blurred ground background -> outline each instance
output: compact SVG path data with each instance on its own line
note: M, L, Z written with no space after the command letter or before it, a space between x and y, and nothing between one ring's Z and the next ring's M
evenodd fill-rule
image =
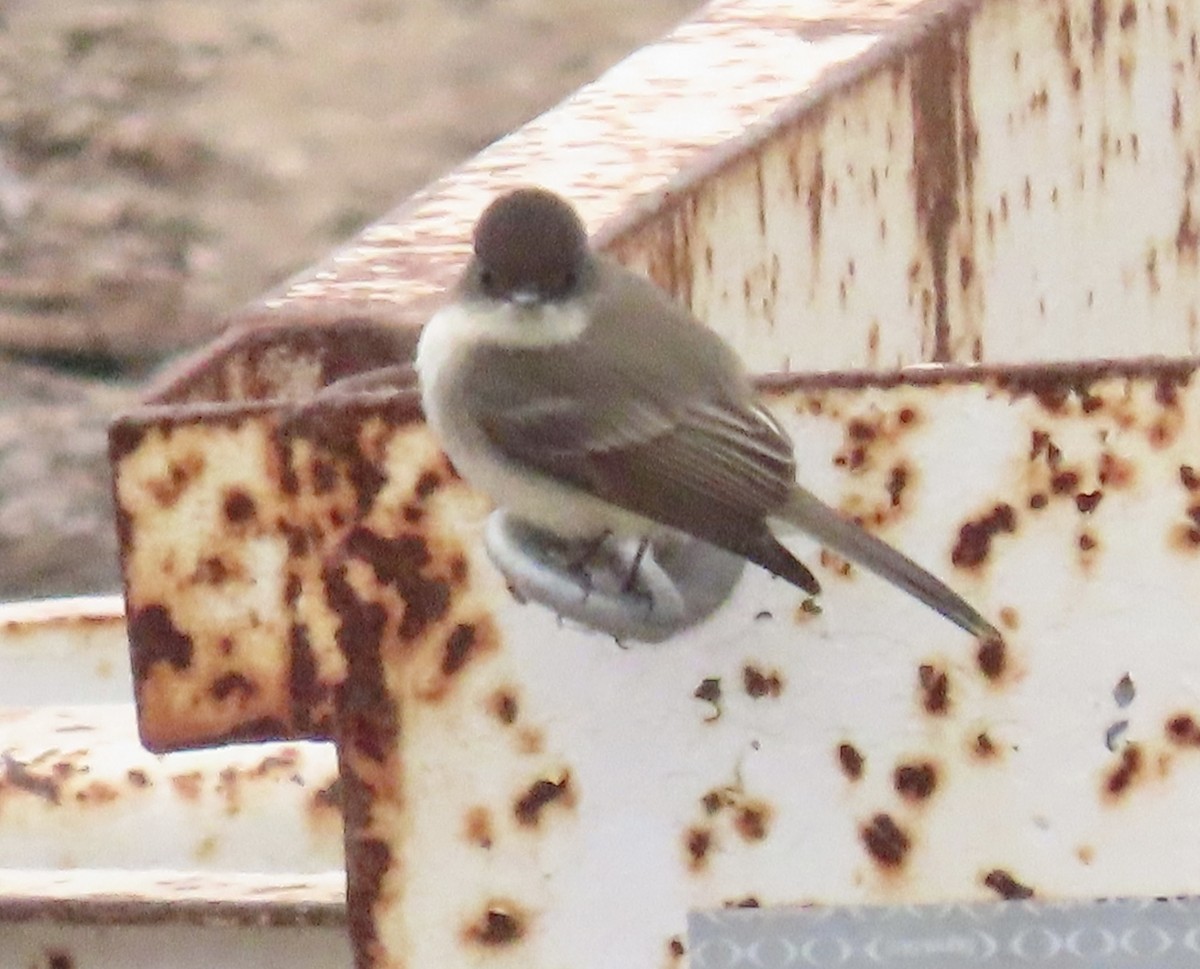
M224 314L314 261L426 182L552 104L691 12L699 0L126 0L0 1L0 600L118 589L104 433L109 416L134 399L139 379L168 356L212 338Z

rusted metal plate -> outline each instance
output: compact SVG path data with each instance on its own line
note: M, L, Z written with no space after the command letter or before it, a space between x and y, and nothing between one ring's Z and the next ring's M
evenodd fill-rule
M826 591L818 617L790 587L753 572L714 619L663 647L622 650L604 636L559 626L549 612L509 600L481 557L482 509L458 481L432 479L407 517L380 495L326 574L326 594L344 622L338 638L348 658L339 719L349 843L351 924L362 965L434 965L470 957L491 964L648 964L676 950L686 910L732 904L987 898L1027 888L1048 896L1196 891L1195 867L1186 852L1200 698L1183 643L1196 624L1198 453L1189 429L1200 417L1200 390L1189 362L1023 371L932 373L886 381L819 379L771 395L772 407L799 445L806 480L956 584L1006 628L1007 649L979 649L956 630L882 584L811 552ZM382 453L419 455L412 429L399 429L405 447L382 445ZM410 573L393 566L403 549L422 551Z
M174 967L208 963L199 955L235 950L223 966L260 965L264 953L306 951L294 966L325 966L349 963L345 926L343 842L335 757L329 744L290 743L154 756L138 742L122 599L113 596L0 605L0 828L0 959L5 965ZM254 958L235 955L238 947L248 947Z
M92 925L26 923L14 927L2 950L10 965L40 969L206 969L217 964L225 969L260 969L265 966L286 966L298 969L329 969L350 964L343 935L331 929L303 927L282 931L243 925L217 925L172 924L136 927L120 930Z
M783 3L723 1L425 192L243 317L245 326L155 390L154 404L115 423L111 440L141 738L156 751L258 738L334 737L345 817L349 931L358 967L683 965L687 910L736 905L1197 892L1197 865L1188 852L1200 705L1190 649L1200 542L1200 391L1193 357L1145 361L1147 354L1194 354L1197 274L1194 246L1197 9L1176 3L1012 2ZM512 598L482 550L486 503L453 475L406 389L298 402L334 378L406 360L415 333L461 265L473 219L496 190L538 181L574 199L603 246L661 281L771 378L770 404L796 441L802 482L946 578L1004 628L1006 644L980 648L920 606L797 539L826 587L819 612L754 568L714 616L664 645L630 650ZM987 362L987 367L887 370L903 364ZM785 371L877 370L798 378Z
M0 860L4 868L233 870L322 872L342 867L336 767L332 750L324 745L295 743L264 748L243 747L219 753L189 752L163 758L148 753L137 743L132 706L123 704L3 710L0 780Z
M0 604L0 663L5 675L0 680L0 707L34 707L55 704L102 703L128 703L132 694L123 600L117 595Z
M594 950L613 959L610 925L622 924L620 958L643 965L647 952L672 952L688 908L734 904L988 897L1018 884L1048 895L1194 892L1194 865L1176 849L1186 833L1199 700L1181 641L1197 621L1189 590L1200 567L1200 457L1188 428L1200 418L1200 387L1189 361L794 380L771 395L773 409L796 440L806 482L950 580L1006 628L1007 651L986 650L884 585L811 552L826 591L819 617L788 587L753 571L715 618L663 647L621 651L609 638L561 626L542 608L515 604L485 560L480 536L487 505L448 473L433 442L393 399L337 411L339 447L326 486L336 492L352 479L376 483L356 518L313 540L324 563L314 584L302 583L308 630L329 629L346 666L336 709L348 827L351 924L362 965L435 965L473 950L495 964L545 962ZM298 504L318 490L315 476L299 475ZM1120 833L1152 819L1152 831L1127 844ZM971 833L987 803L986 839ZM267 452L261 471L287 461ZM259 452L244 450L241 474Z
M570 196L604 245L628 263L645 270L731 339L754 368L766 371L893 367L928 361L1015 362L1199 352L1196 139L1200 126L1191 38L1200 26L1195 6L1160 0L1141 4L1068 0L1040 3L969 0L797 3L786 0L718 0L664 41L645 48L541 118L500 141L392 213L322 265L274 293L264 308L328 319L340 312L420 325L462 265L471 222L496 191L514 183L538 182Z

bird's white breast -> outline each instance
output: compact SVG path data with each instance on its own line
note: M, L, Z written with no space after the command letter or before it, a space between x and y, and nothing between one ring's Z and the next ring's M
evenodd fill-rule
M598 535L606 530L619 534L643 534L651 527L646 521L568 485L519 465L500 452L478 426L467 403L471 389L465 382L466 362L475 348L485 344L518 347L537 347L569 342L580 335L587 326L587 307L544 305L526 307L480 302L467 305L454 303L439 311L426 325L419 340L415 361L426 419L459 473L496 503L521 518L565 537Z

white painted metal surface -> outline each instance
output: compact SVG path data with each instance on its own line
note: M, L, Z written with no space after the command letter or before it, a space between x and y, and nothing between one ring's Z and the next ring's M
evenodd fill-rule
M1196 496L1180 468L1197 467L1200 381L1193 380L1165 405L1158 382L1112 375L1061 404L988 382L805 391L776 397L776 411L805 456L803 473L819 492L866 516L883 514L882 534L945 575L1006 628L1007 650L989 658L956 629L866 574L840 580L836 562L817 569L826 588L819 617L804 611L797 592L750 569L731 601L712 620L664 645L621 650L603 636L561 626L543 609L513 604L499 588L491 599L500 647L467 667L449 703L422 701L431 682L428 653L415 655L398 693L405 814L390 831L403 865L403 890L380 930L390 950L423 967L462 959L464 925L485 924L484 911L509 912L524 931L508 949L488 950L489 965L654 965L666 958L686 911L737 904L880 903L994 898L1021 886L1043 897L1159 895L1200 892L1195 800L1200 773L1200 655L1194 650L1200 559L1189 533ZM540 778L561 788L530 823L519 806ZM840 460L856 443L855 426L877 429L863 465L851 473ZM893 506L888 486L892 467L919 469ZM512 695L520 716L509 726L492 715L497 694ZM701 701L695 691L715 679L721 699ZM469 519L446 512L474 548Z
M333 966L350 964L345 932L341 818L337 807L336 766L330 745L309 743L256 745L155 756L138 741L122 599L101 597L0 605L0 921L0 966L172 969L188 966Z

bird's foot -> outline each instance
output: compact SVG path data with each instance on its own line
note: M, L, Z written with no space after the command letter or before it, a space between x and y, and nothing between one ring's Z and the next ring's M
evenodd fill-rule
M592 574L592 567L598 564L598 559L612 536L611 531L605 530L596 537L571 546L572 550L568 555L565 568L567 573L575 577L584 593L585 599L594 590L594 582Z

